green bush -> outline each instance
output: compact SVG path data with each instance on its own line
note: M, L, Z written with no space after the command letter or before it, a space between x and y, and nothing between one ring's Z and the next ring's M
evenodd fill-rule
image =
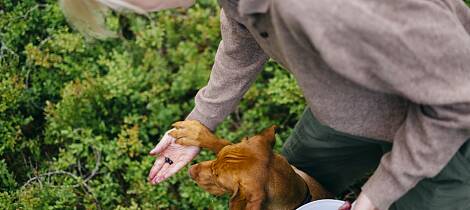
M187 175L185 171L179 173L168 181L155 186L149 185L145 179L155 159L147 154L173 122L183 119L193 107L193 98L198 89L206 85L219 39L219 9L215 0L201 0L189 10L173 10L152 14L149 18L127 14L108 13L107 25L120 33L121 38L103 41L90 40L71 30L67 25L56 1L14 0L1 0L0 5L0 168L0 208L9 209L226 209L227 197L217 198L202 191ZM280 125L283 131L278 135L277 150L288 135L304 106L304 101L292 77L271 61L256 83L250 90L237 110L217 130L218 134L234 141L274 124ZM204 150L196 161L211 159L214 155Z
M225 209L228 197L217 198L202 191L183 171L167 181L156 186L149 185L145 179L155 159L146 155L173 122L183 119L193 107L193 98L198 89L206 84L219 40L219 10L215 0L201 0L189 10L174 10L151 14L149 18L126 14L110 13L107 22L109 27L119 32L122 38L104 41L89 40L74 32L68 27L56 2L52 0L1 0L0 6L0 208L11 209ZM273 62L269 62L234 114L230 115L217 130L217 134L234 141L274 124L280 125L282 131L278 136L276 149L280 148L282 140L286 139L304 107L305 103L299 90L292 77ZM213 154L204 150L195 161L200 161L213 158Z

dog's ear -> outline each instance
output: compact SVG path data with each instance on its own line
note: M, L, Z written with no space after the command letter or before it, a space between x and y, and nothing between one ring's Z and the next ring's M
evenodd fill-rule
M272 149L275 143L275 137L276 129L278 129L278 126L274 125L266 129L260 134L263 138L263 141L265 141L267 145L269 145Z
M230 199L229 204L229 210L243 210L246 205L246 201L240 194L239 187L238 183L235 187L234 191Z
M263 191L261 187L253 187L258 185L255 184L254 186L251 186L249 190L245 188L245 194L243 194L239 188L241 186L237 186L232 195L230 200L229 207L230 210L259 210L263 209L263 206L266 196L265 192Z

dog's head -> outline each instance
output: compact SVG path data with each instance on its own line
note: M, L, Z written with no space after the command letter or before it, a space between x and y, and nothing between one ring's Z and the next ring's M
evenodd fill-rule
M239 143L226 146L218 153L216 159L199 163L192 166L189 171L191 178L196 181L199 186L208 192L214 195L222 195L227 193L232 195L230 202L230 209L261 209L266 196L266 191L265 186L269 170L268 166L274 155L272 150L275 142L275 126L272 126L261 133L251 137L245 138Z

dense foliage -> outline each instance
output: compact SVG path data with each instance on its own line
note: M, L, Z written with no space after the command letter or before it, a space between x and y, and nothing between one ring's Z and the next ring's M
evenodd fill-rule
M198 89L206 84L220 36L219 31L218 7L215 0L201 0L189 10L176 10L161 12L144 17L127 14L110 13L107 22L109 27L119 32L122 37L112 40L98 41L85 38L68 27L55 0L0 0L0 209L226 209L227 198L216 198L202 191L190 179L185 170L169 180L154 187L147 183L146 176L155 159L147 154L173 122L184 118L193 107L193 98ZM275 63L269 63L238 109L217 130L218 134L235 141L243 136L250 135L272 124L281 125L282 131L278 137L277 150L288 135L304 106L304 101L293 79ZM212 154L204 150L195 162L212 158Z
M201 0L189 10L175 10L156 13L148 17L110 13L107 22L109 27L119 32L121 38L104 41L90 40L73 31L68 27L55 0L0 0L0 209L226 209L227 197L216 198L202 191L189 178L184 170L168 181L156 186L149 185L145 180L154 158L146 155L173 122L184 118L193 107L193 98L197 90L206 84L216 48L220 39L219 31L218 8L215 0ZM272 124L280 125L282 129L278 136L277 149L287 137L304 107L304 101L292 77L274 63L269 63L253 87L249 91L236 111L217 130L218 134L234 141L244 136L252 134ZM213 158L211 153L203 151L196 161ZM470 0L464 1L470 5Z

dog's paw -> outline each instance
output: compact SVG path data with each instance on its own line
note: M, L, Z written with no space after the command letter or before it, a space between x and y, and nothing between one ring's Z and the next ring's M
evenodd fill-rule
M175 129L170 132L169 134L176 139L176 143L187 146L202 146L204 141L208 138L213 136L209 129L199 122L194 120L187 120L185 121L181 121L177 122L172 125Z

